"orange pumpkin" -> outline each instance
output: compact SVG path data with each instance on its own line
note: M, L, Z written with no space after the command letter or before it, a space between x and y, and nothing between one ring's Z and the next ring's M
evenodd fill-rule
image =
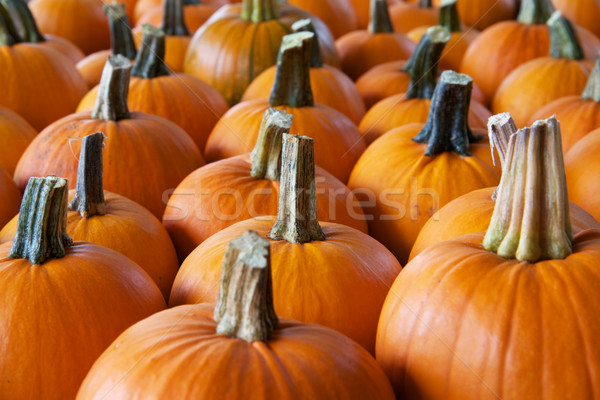
M145 37L132 70L132 77L129 84L129 92L127 103L130 110L159 116L174 122L190 135L200 150L204 150L209 134L219 119L228 108L226 101L217 90L195 77L185 74L171 74L164 60L165 48L165 36L162 31L147 24L145 30ZM83 98L78 107L78 111L93 110L99 88L95 87Z
M576 1L564 0L552 0L553 5L560 11L570 20L576 24L589 30L597 36L600 36L600 28L597 23L598 19L600 19L600 4L594 0L580 0Z
M305 322L316 323L333 328L353 339L372 353L374 349L375 331L381 305L388 290L388 285L399 272L401 267L391 253L375 240L362 232L344 225L317 221L317 212L312 139L297 135L284 135L282 156L281 186L277 221L273 218L251 219L234 224L210 237L194 250L183 263L174 283L169 302L171 306L216 301L218 293L218 285L224 252L229 241L250 229L265 237L269 237L273 251L273 286L276 300L275 307L280 315Z
M238 104L225 113L210 135L205 152L206 159L210 162L250 152L256 143L262 116L269 107L275 107L293 115L292 134L306 132L314 138L317 144L317 164L345 183L353 166L365 147L357 128L345 115L334 109L323 105L314 103L310 80L311 41L314 34L310 32L300 32L284 37L278 62L276 80L269 100L252 100Z
M34 139L37 134L36 130L20 116L7 108L0 106L0 167L12 177L18 161L30 142Z
M0 167L0 227L1 227L8 223L19 211L21 200L21 193L10 175Z
M163 218L163 222L176 246L180 261L184 260L197 246L212 235L239 221L277 213L279 193L279 170L282 132L289 132L293 117L281 111L270 108L265 112L256 145L251 155L245 154L211 163L193 172L181 182L170 197ZM367 233L367 227L362 210L355 197L343 183L321 168L316 167L317 203L318 215L322 221L334 222L346 225Z
M199 29L218 8L218 5L202 3L198 1L192 2L185 0L183 12L185 25L189 30L192 33ZM164 15L164 8L161 4L148 10L136 21L136 27L141 28L145 24L149 24L158 27L163 23Z
M160 117L137 112L130 113L127 107L127 95L131 62L121 55L110 55L105 69L95 109L91 112L84 112L70 115L55 122L39 134L27 149L20 160L15 173L15 179L20 187L24 187L29 177L53 175L69 177L74 184L77 170L77 155L81 146L77 140L93 132L102 131L108 136L104 167L105 189L129 198L148 208L156 217L161 217L165 207L166 191L175 187L189 173L204 164L201 154L192 140L183 130L173 123Z
M517 13L517 7L518 1L514 0L457 0L458 11L461 19L465 25L481 30L491 26L496 23L501 21L513 19Z
M423 26L432 26L438 24L438 11L433 6L431 0L421 0L413 2L397 2L394 4L390 5L389 11L391 20L394 27L397 32L407 33L413 29Z
M137 0L135 6L134 15L132 20L137 24L140 19L147 13L152 10L158 7L162 8L163 0ZM230 3L234 3L237 1L231 0L185 0L185 5L192 5L205 4L213 6L218 8L223 5ZM188 22L186 19L186 25Z
M60 400L74 397L88 370L106 347L125 329L134 323L165 308L165 302L157 287L142 269L126 257L112 250L86 242L73 242L65 232L67 208L67 180L60 178L32 178L24 196L17 234L13 242L0 245L0 333L2 344L0 398Z
M367 203L363 205L365 215L373 217L368 221L370 234L386 246L401 262L405 262L421 228L438 209L454 199L473 190L494 185L499 181L500 175L492 162L488 143L473 143L476 138L468 126L467 118L472 80L468 76L445 70L442 75L431 101L429 116L426 124L410 124L391 130L370 145L354 167L348 185L361 200L365 195Z
M308 12L322 20L329 28L334 37L338 38L345 34L358 29L358 25L356 13L350 3L350 0L288 0L289 3Z

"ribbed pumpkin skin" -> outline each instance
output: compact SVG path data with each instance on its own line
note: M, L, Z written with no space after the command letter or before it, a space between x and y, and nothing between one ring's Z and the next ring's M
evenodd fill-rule
M184 18L185 24L189 31L193 33L208 20L213 13L218 9L218 6L206 4L192 4L184 6ZM136 27L140 28L145 24L150 24L157 27L161 27L164 16L164 7L160 5L150 9L139 18L136 23Z
M565 159L565 167L567 179L568 192L571 201L582 207L598 220L600 220L600 187L598 181L598 176L600 169L600 165L598 162L598 155L600 151L600 129L596 129L577 142L566 154Z
M0 97L0 105L8 108L17 113L30 123L35 128L40 130L56 120L74 111L76 106L87 90L87 85L70 60L56 51L48 47L35 44L24 43L11 46L0 46L0 86L4 94Z
M340 224L320 222L326 237L326 241L315 241L303 244L291 244L286 241L271 241L271 258L275 311L280 317L291 318L304 322L321 324L337 330L354 340L373 353L375 342L375 333L380 310L389 287L401 269L396 259L379 243L364 233ZM218 295L222 261L227 243L250 228L267 237L275 219L268 218L263 220L246 220L233 225L213 235L194 250L183 263L175 280L169 302L170 306L203 302L215 302Z
M564 59L556 59L549 57L544 57L527 62L511 72L498 88L492 104L493 113L510 112L517 126L524 126L539 109L551 102L565 96L580 94L586 86L587 78L593 67L593 63L589 61L572 61Z
M417 27L426 26L433 26L438 24L438 10L434 8L421 7L417 4L413 4L404 2L397 2L396 4L390 5L389 12L395 31L398 32L406 33Z
M575 235L574 253L563 260L542 261L533 264L505 259L481 248L482 234L467 235L455 240L438 244L422 253L408 264L393 285L381 315L377 338L377 360L387 373L399 398L453 399L592 399L600 390L600 342L596 340L600 327L598 318L600 275L598 260L600 256L600 234L595 230L588 230Z
M410 253L409 262L425 249L437 243L454 239L467 234L483 232L488 229L493 212L495 204L491 197L496 188L492 187L473 191L457 198L444 206L433 216L426 223L421 230ZM571 223L574 234L586 229L600 229L600 224L593 216L571 201L570 206Z
M13 217L19 213L21 198L21 193L9 174L0 167L0 227L2 227L10 221Z
M162 118L146 114L133 112L130 119L126 119L116 122L91 119L91 112L82 112L65 117L51 125L39 134L23 154L15 173L15 179L20 189L25 187L29 177L55 175L69 179L69 188L75 188L79 152L81 143L80 139L89 134L101 131L107 136L104 152L104 188L129 198L144 206L158 218L162 216L166 203L165 191L176 187L179 182L192 171L204 164L201 154L191 138L175 124Z
M288 0L289 3L310 13L316 16L324 22L329 28L336 39L351 31L358 29L358 24L357 17L354 10L351 5L350 0Z
M137 77L131 77L127 104L130 110L160 116L177 124L192 138L200 150L203 151L210 132L228 108L226 101L216 89L197 78L186 74L176 74L149 79L145 79ZM98 85L84 96L78 107L77 112L93 110L98 92Z
M112 54L112 50L108 49L92 53L76 64L77 69L86 82L88 87L91 88L99 84L103 69L110 54Z
M237 222L255 217L269 215L278 215L279 182L253 178L250 174L251 170L250 157L246 154L211 163L191 173L180 183L169 199L163 218L163 223L167 229L177 249L180 261L184 260L197 246L214 234ZM360 206L352 207L357 201L355 197L344 184L323 169L317 166L316 171L317 211L318 218L323 221L334 222L346 225L367 233L367 224Z
M338 69L324 64L323 67L310 69L310 78L314 101L333 108L343 113L357 125L365 114L365 106L357 89L353 81L346 75ZM264 71L252 81L246 90L241 101L256 99L269 99L270 95L276 75L276 67L274 66Z
M75 242L63 258L49 260L38 266L32 266L28 260L7 258L12 243L0 244L0 334L3 338L0 342L0 374L3 378L0 384L0 398L62 400L74 397L80 384L95 360L122 331L134 323L165 308L165 302L160 292L146 273L132 261L118 253L100 246L84 242Z
M394 398L393 392L384 374L373 358L357 344L336 332L317 325L299 323L289 319L280 319L280 327L267 343L259 342L248 343L239 339L232 339L216 333L216 324L213 319L213 306L209 304L180 306L157 314L131 327L116 340L97 361L78 393L77 400L110 398L115 399L214 399L218 398L239 399L375 399L390 400Z
M6 107L0 107L0 168L4 169L11 177L13 174L19 159L29 144L37 135L37 131L26 121L20 116Z
M551 0L554 7L562 12L564 16L578 25L583 27L589 30L597 36L600 36L600 27L597 22L600 18L600 4L595 0L580 0L576 1L566 0Z
M317 104L313 107L306 107L296 108L285 106L275 107L293 115L293 122L289 133L309 136L315 140L315 163L329 172L345 184L352 168L366 147L355 125L344 115L332 108ZM264 112L270 107L267 100L258 99L241 103L227 111L215 127L208 140L205 152L206 160L210 162L246 153L251 152L256 142Z

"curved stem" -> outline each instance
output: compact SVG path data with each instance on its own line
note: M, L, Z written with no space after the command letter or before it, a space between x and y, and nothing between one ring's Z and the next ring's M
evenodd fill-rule
M562 259L571 254L573 237L569 215L569 205L562 153L560 129L559 123L553 117L544 121L538 121L530 128L521 129L510 138L505 168L498 190L498 196L489 228L483 242L484 248L506 258L532 262L545 259Z
M311 47L311 55L310 68L321 68L323 65L323 59L320 48L318 39L318 35L315 28L310 19L303 19L297 21L292 25L292 29L294 33L301 32L310 32L314 34Z
M411 77L408 89L406 94L406 98L411 99L415 98L426 99L431 99L435 89L438 73L438 66L441 55L450 37L450 32L445 28L440 26L430 27L421 38L414 52L403 68L403 71L409 73Z
M72 244L72 239L66 234L68 187L68 181L62 178L52 177L43 178L33 177L29 179L21 205L16 234L9 254L9 258L22 259L27 259L34 265L42 264L49 258L60 258L66 256L66 248Z
M163 22L161 28L167 36L190 36L190 33L185 23L184 16L184 4L183 0L164 0L164 7Z
M584 53L576 34L570 22L562 16L561 12L555 11L547 22L550 34L550 56L559 59L580 60L584 58Z
M600 57L598 57L595 66L589 76L585 87L582 96L583 100L592 100L596 102L600 103Z
M268 108L265 112L262 120L258 137L257 142L251 154L251 176L257 179L265 179L278 182L280 174L281 155L282 145L282 137L284 133L288 133L292 123L293 116L287 113L283 110L279 110L272 108Z
M460 18L459 17L457 6L457 0L442 0L439 12L439 20L438 24L446 28L451 32L460 32L462 31Z
M111 34L111 42L112 54L120 54L131 60L136 57L136 48L129 21L126 12L124 4L116 2L104 5L104 11L108 18L110 32Z
M121 55L110 55L103 70L95 105L92 114L92 119L100 119L108 121L117 121L123 119L128 119L130 115L127 103L130 74L132 66L130 60Z
M517 18L519 22L530 25L539 24L545 24L555 10L550 0L522 0L519 13Z
M18 43L22 42L20 35L19 35L10 15L4 4L0 3L0 46L11 46Z
M223 261L219 294L214 313L214 320L218 322L217 333L244 340L250 343L257 341L266 342L278 327L279 321L274 309L270 255L270 242L254 231L249 230L237 238L230 241L227 246Z
M368 31L375 34L378 33L393 33L394 31L393 25L389 15L387 0L371 0L370 21L369 19Z
M165 41L165 35L163 31L149 24L144 24L143 29L143 37L139 52L137 56L132 70L131 75L147 79L151 79L162 76L167 76L170 74L167 66L164 60L166 46Z
M468 151L469 143L478 139L471 131L468 125L468 114L473 81L469 76L451 71L444 71L436 88L431 103L429 115L427 122L421 131L413 140L419 143L427 143L426 156L433 156L448 151L453 151L462 156L471 156Z
M38 28L35 20L27 4L24 0L2 0L7 2L9 7L13 9L17 18L20 20L21 29L20 35L25 42L36 43L43 42L46 40Z
M103 163L102 152L104 145L105 135L101 132L98 132L85 136L82 140L78 169L75 195L69 205L69 210L76 211L83 217L91 217L95 215L104 215L107 211L104 197L103 182Z
M311 51L314 34L307 32L301 32L290 34L283 37L277 62L276 76L273 88L270 95L270 105L274 107L282 105L297 107L313 106L314 102L310 79L310 69Z
M256 23L268 21L280 18L279 0L242 0L242 11L241 15L242 19L251 21Z

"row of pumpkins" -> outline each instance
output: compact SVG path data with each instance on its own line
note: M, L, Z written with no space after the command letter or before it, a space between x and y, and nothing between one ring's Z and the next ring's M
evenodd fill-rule
M0 0L0 244L0 399L238 398L509 399L597 398L600 391L600 348L597 342L600 276L600 202L596 194L600 139L600 75L595 1L536 0L408 2L378 0L292 1L254 0L232 4L145 0L106 4L89 0Z

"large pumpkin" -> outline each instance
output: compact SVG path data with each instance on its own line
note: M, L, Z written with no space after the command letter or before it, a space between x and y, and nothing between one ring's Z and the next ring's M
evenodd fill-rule
M76 141L93 132L102 131L108 136L104 167L105 189L129 198L148 208L159 219L164 210L169 189L173 189L189 173L204 164L201 154L192 140L183 130L173 123L160 117L137 112L130 113L127 107L127 95L131 62L121 55L111 55L106 65L96 106L92 112L84 112L70 115L55 122L39 134L27 149L20 160L15 173L16 182L22 189L30 176L44 176L52 174L71 178L73 189L77 170L77 158L81 142Z
M1 227L8 223L13 217L19 213L19 211L21 200L21 193L10 175L0 167L0 227Z
M431 0L421 0L413 2L406 2L402 1L391 4L389 9L391 20L396 31L404 33L407 33L413 29L423 26L433 26L438 24L438 10L434 8Z
M11 177L13 174L19 159L29 144L36 137L37 132L30 124L17 114L9 109L4 107L0 107L0 168L4 169Z
M65 232L67 208L67 181L61 178L32 178L24 196L17 234L13 242L0 245L0 347L2 354L0 358L0 398L61 400L74 397L89 368L107 346L125 329L134 323L165 308L165 302L159 290L146 273L128 258L112 250L86 242L73 242Z
M289 3L308 12L322 20L328 27L335 38L339 37L358 28L357 16L349 0L288 0Z

